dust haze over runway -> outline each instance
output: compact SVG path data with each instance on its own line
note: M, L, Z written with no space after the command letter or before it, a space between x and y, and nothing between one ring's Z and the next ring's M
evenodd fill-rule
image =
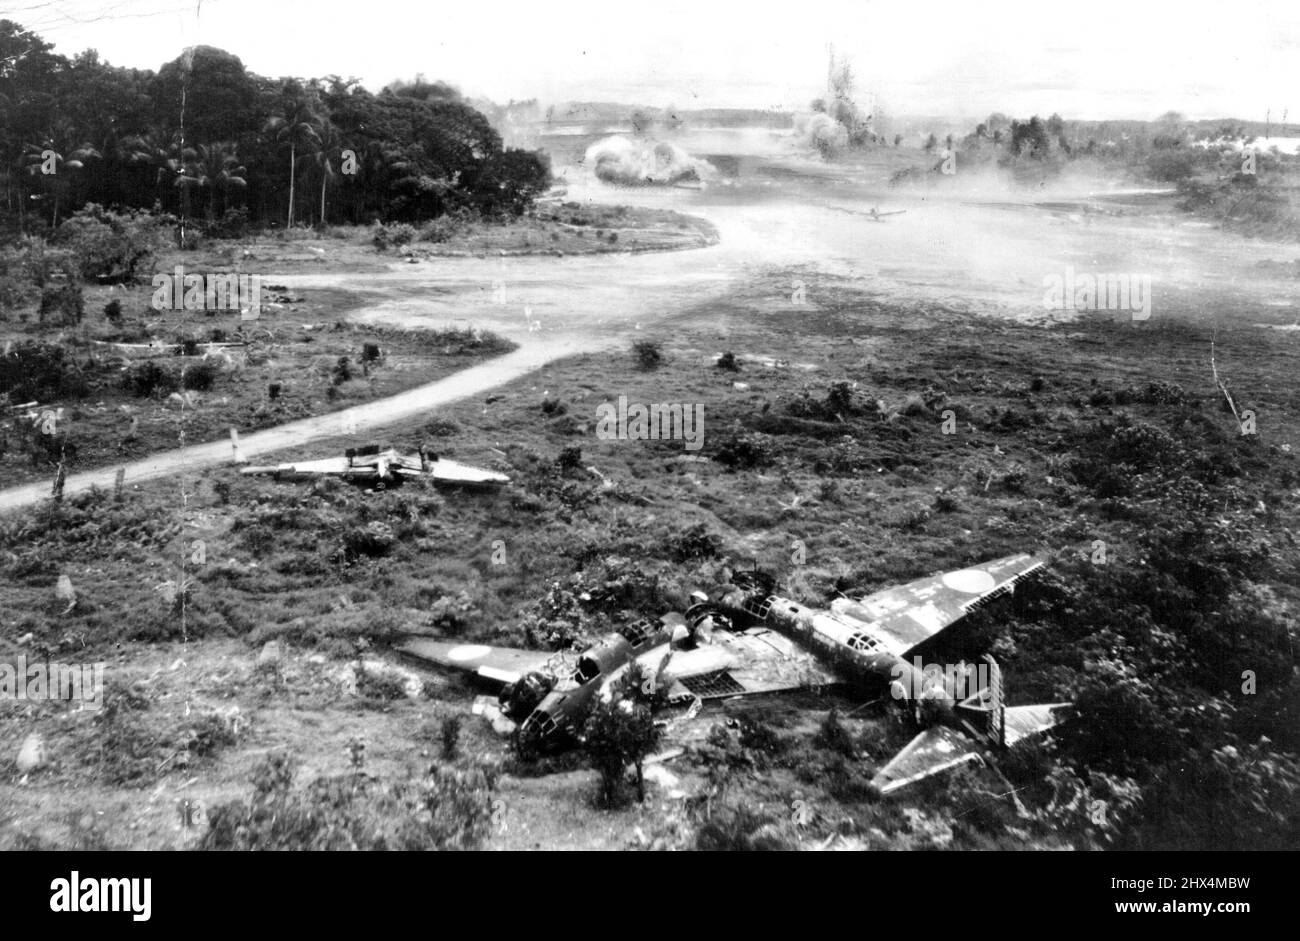
M679 134L673 139L693 154L734 157L738 173L713 179L700 188L612 186L597 180L580 161L588 136L546 138L567 201L670 209L705 217L719 229L720 242L708 248L666 252L430 258L416 263L394 262L387 272L283 274L272 277L295 290L338 288L357 292L363 300L352 321L398 327L470 326L495 332L520 344L516 352L404 394L249 434L240 443L248 458L335 436L345 424L378 429L455 400L478 395L560 358L622 346L632 337L664 329L763 275L785 270L791 276L785 293L771 297L771 307L788 306L792 318L805 309L790 302L796 280L803 283L807 305L817 306L817 274L850 279L885 302L933 305L974 318L1005 317L1045 324L1073 318L1074 313L1044 310L1044 277L1066 271L1150 275L1153 319L1230 320L1287 327L1300 320L1295 281L1276 274L1300 257L1300 248L1225 233L1176 211L1169 196L1112 180L1078 177L1043 188L1016 188L996 174L958 174L909 187L892 187L879 165L829 163L798 149L786 133L729 130ZM228 462L231 445L223 440L158 454L125 465L127 481L138 482ZM50 495L43 482L0 492L0 511L33 504ZM64 486L68 494L112 483L115 467L71 475ZM876 222L868 215L873 208L907 211Z
M1077 176L1045 187L1016 187L995 172L931 176L919 185L892 187L879 166L827 163L797 148L786 133L747 130L686 133L672 139L695 155L734 157L739 173L710 180L702 189L614 186L598 181L580 159L589 137L540 137L541 146L549 148L568 201L661 208L703 216L719 228L720 244L688 251L571 256L441 257L414 264L394 264L387 274L291 275L278 279L297 288L334 285L376 295L353 320L399 326L475 325L525 344L559 334L588 350L669 320L765 270L798 269L810 303L816 304L816 272L853 279L883 299L933 303L974 316L1003 316L1029 320L1065 319L1071 315L1043 310L1044 278L1071 268L1080 273L1150 275L1153 288L1153 319L1221 317L1286 325L1297 320L1295 282L1260 270L1260 261L1289 262L1300 257L1296 247L1264 242L1217 230L1175 210L1171 191L1142 190L1120 180ZM868 215L873 207L907 212L876 221Z

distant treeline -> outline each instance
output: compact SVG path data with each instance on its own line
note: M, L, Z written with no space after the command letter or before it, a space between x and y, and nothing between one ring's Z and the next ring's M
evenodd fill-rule
M110 66L91 49L69 59L54 53L51 45L12 21L0 19L0 209L22 230L53 224L86 203L157 210L216 223L224 219L255 226L428 220L456 210L489 217L522 213L550 184L549 162L540 152L504 148L499 133L449 85L417 79L371 94L353 78L267 78L248 72L236 55L208 46L193 47L155 72Z
M1272 171L1284 169L1291 174L1298 162L1295 156L1266 147L1258 135L1267 130L1262 123L1232 120L1190 121L1173 111L1153 121L1070 121L1055 113L1045 119L1036 115L1024 121L999 113L991 114L966 134L949 133L941 139L932 131L924 140L923 149L947 160L955 154L957 164L967 168L993 165L1038 175L1060 171L1070 161L1082 158L1112 164L1140 178L1175 184L1188 192L1199 185L1223 183L1270 191L1270 199L1281 200L1285 194L1271 192L1280 185L1283 175ZM1273 139L1297 133L1292 126L1274 125L1268 128ZM1242 141L1256 145L1252 152L1255 165L1245 169ZM1256 170L1268 170L1266 186L1256 177ZM898 146L902 135L895 136L894 145Z
M792 112L768 109L732 108L679 109L672 105L663 108L608 102L564 102L538 111L539 120L550 126L593 126L597 130L610 126L628 126L637 131L664 130L670 131L694 128L752 128L790 129L795 124Z

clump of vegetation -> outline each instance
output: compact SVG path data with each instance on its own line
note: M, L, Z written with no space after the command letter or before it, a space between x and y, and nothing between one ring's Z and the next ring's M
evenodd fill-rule
M734 353L730 351L725 351L719 358L716 363L716 368L726 371L737 372L740 370L740 365Z
M933 506L934 511L942 513L953 513L962 509L962 492L954 489L943 489L936 493Z
M523 624L526 637L532 645L554 650L564 649L573 646L576 640L587 632L587 618L576 586L555 581L551 584L541 598L534 603Z
M729 435L724 438L713 455L714 460L733 470L744 470L769 465L773 459L773 449L769 437L760 433L742 433Z
M356 669L356 686L358 695L364 700L385 704L406 698L406 689L404 681L398 674L383 670L369 670L362 664Z
M38 312L40 323L54 322L61 326L74 326L81 323L84 315L84 294L80 284L71 283L56 287L48 287L42 291Z
M562 449L556 459L556 465L562 474L568 474L580 469L582 457L580 446L569 446Z
M154 256L171 221L167 216L154 214L143 209L124 211L110 210L91 202L61 223L56 233L56 242L69 250L77 265L77 274L88 281L118 284L133 284L152 268Z
M450 761L456 759L459 749L459 742L462 720L459 715L452 715L443 719L439 728L439 733L441 749L441 754L444 760Z
M828 712L819 729L815 739L815 744L819 747L836 753L848 759L853 759L857 757L857 749L852 737L840 720L837 708L833 706Z
M1152 380L1139 387L1127 387L1115 395L1118 404L1136 403L1156 405L1182 405L1191 402L1192 398L1180 384L1164 380Z
M628 785L626 771L631 764L635 771L635 792L638 801L645 801L643 761L656 747L660 734L647 705L636 700L642 679L639 669L630 669L620 688L606 701L598 703L588 716L583 729L583 749L601 774L601 787L598 796L599 805L606 808L622 807L627 801Z
M491 829L493 780L482 769L435 766L423 778L385 783L356 768L351 773L319 778L302 788L294 788L295 762L284 754L274 754L254 770L252 798L219 805L209 810L209 827L197 848L204 850L469 850L481 847Z
M151 359L131 365L123 374L121 382L124 390L137 397L165 396L180 389L180 380L176 373Z
M504 352L514 349L515 345L510 341L493 332L472 327L460 328L449 328L419 331L416 338L434 348L438 349L445 355L480 355L486 352Z
M74 362L63 346L30 341L23 341L0 352L0 394L7 394L11 402L44 401L61 398L80 398L89 393L89 384L84 370Z
M854 402L854 392L852 387L849 383L841 381L832 384L828 390L825 402L826 411L833 416L842 417L852 413Z
M381 558L388 555L396 545L397 539L392 527L382 521L373 521L363 526L351 527L345 531L342 537L341 552L343 560L348 564L363 558Z
M188 730L186 748L195 757L211 757L227 747L235 745L239 739L239 725L236 717L215 713L206 713L194 721Z
M419 239L423 241L438 244L447 242L459 234L467 228L467 221L449 215L445 215L426 223L421 229Z
M184 390L205 391L212 389L216 379L220 374L221 368L218 362L214 360L202 360L202 361L186 365L181 374L181 385Z
M696 835L695 849L703 851L786 851L798 849L797 842L789 832L789 823L742 802L715 808L700 826Z
M9 247L0 247L0 313L22 309L38 297L49 282L56 268L64 266L68 261L67 251L51 248L45 240L37 236L23 236L16 245Z
M662 344L657 341L651 340L638 340L633 342L632 347L633 354L639 368L643 370L651 370L660 366L663 362Z
M431 624L444 634L450 636L459 636L466 632L479 612L472 597L466 591L461 591L454 595L445 594L433 601L429 608L429 619Z
M106 783L117 786L147 784L156 774L163 743L148 715L150 704L147 694L135 687L117 688L111 687L104 692L103 705L94 718L100 771Z
M697 523L671 538L667 547L673 559L678 562L688 562L693 560L713 558L719 555L721 539L715 534L710 532L704 523Z
M1150 473L1159 474L1168 473L1186 464L1186 453L1178 441L1160 427L1124 416L1115 424L1104 423L1086 433L1070 466L1071 472L1078 482L1090 488L1099 497L1125 496L1132 493L1139 482L1139 475Z
M371 241L379 251L385 251L390 247L401 247L409 244L415 240L419 234L413 226L405 223L401 223L393 225L378 225Z
M768 720L761 715L752 713L740 717L736 720L738 729L738 742L747 753L756 766L762 767L770 764L786 752L786 742Z
M423 430L425 434L434 437L446 437L460 433L461 427L457 422L451 419L438 417L433 419L426 423Z

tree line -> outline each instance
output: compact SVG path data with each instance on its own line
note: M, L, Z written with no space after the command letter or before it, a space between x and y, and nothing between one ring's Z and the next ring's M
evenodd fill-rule
M550 183L549 161L541 152L504 148L499 132L451 86L422 79L391 85L374 95L352 78L267 78L247 71L237 55L209 46L193 46L155 72L111 66L90 49L67 59L41 38L10 20L0 20L0 202L6 228L29 232L52 226L87 204L160 211L209 225L295 226L392 221L417 222L456 212L495 217L521 214Z

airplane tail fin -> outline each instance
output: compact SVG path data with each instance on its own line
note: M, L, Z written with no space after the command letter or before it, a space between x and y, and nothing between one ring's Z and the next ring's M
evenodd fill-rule
M958 730L948 725L934 725L923 731L875 776L871 784L878 794L887 795L907 785L964 763L979 759L985 750L1011 747L1022 739L1041 733L1054 726L1068 707L1068 702L1007 707L1005 703L1002 674L999 666L992 656L986 654L983 658L987 679L977 692L959 703L956 708Z
M980 742L1000 748L1006 744L1006 711L1001 670L995 659L989 653L982 656L987 678L983 686L975 693L957 705L956 710L963 728Z
M651 700L660 692L666 690L665 675L673 655L673 651L669 649L662 658L657 668L652 672L647 672L643 675L639 692L646 700Z

